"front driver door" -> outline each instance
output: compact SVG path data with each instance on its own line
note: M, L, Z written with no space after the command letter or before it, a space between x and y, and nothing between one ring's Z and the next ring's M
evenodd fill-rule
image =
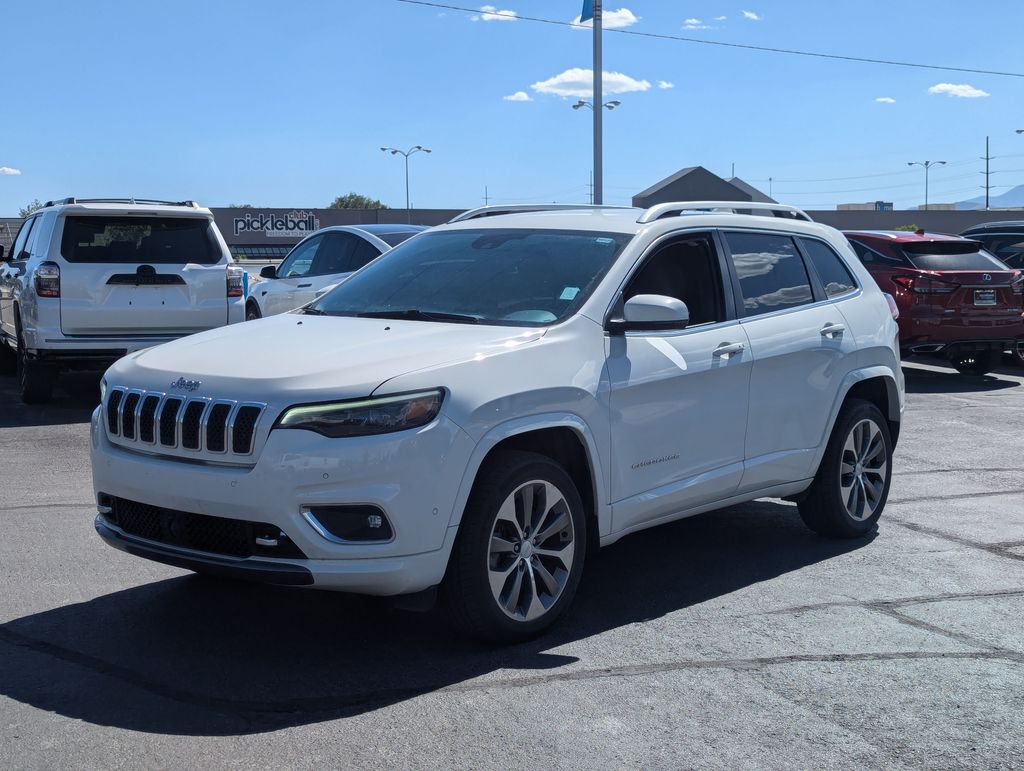
M323 241L323 235L314 235L301 242L289 253L278 268L277 278L257 284L253 292L258 294L262 315L267 316L285 312L301 305L295 298L297 293L312 286L311 273L317 253Z
M723 291L723 262L712 233L698 233L677 237L657 247L625 286L623 300L638 294L661 294L683 299L690 311L691 323L684 331L633 331L609 336L607 367L610 388L612 532L622 532L729 496L736 490L742 475L751 361L746 335L735 317L732 296Z

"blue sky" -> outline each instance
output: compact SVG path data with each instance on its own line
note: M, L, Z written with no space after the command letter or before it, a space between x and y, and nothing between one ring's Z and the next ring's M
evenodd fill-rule
M590 33L575 29L419 7L391 0L144 2L50 2L7 7L0 64L5 75L5 116L0 128L0 167L21 173L0 173L0 215L9 216L32 198L115 195L196 199L207 205L323 206L340 193L356 191L404 206L402 159L380 153L380 145L427 145L434 153L412 157L412 197L414 206L456 208L481 204L486 186L493 201L586 201L590 158L590 115L570 108L571 69L590 67ZM767 190L783 201L812 208L880 198L914 206L923 198L923 171L906 167L907 160L948 160L931 174L932 202L964 199L980 193L985 134L992 136L994 194L1024 178L1024 93L1024 79L838 62L622 35L605 34L605 69L623 105L605 116L605 198L610 203L626 203L632 194L684 166L701 164L722 175L730 171ZM1020 0L985 0L972 6L948 0L832 0L626 0L605 5L628 29L722 41L1024 73L1020 47L1024 5ZM578 16L581 0L502 0L497 10L566 21ZM520 91L530 100L505 100Z

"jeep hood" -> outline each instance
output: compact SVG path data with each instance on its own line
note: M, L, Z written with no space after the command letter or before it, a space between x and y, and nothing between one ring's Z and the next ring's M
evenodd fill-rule
M302 315L289 313L196 334L125 357L107 371L108 384L176 393L170 386L180 378L198 382L194 396L251 400L265 402L351 398L369 395L385 381L413 371L485 357L536 341L544 335L544 330L437 322Z

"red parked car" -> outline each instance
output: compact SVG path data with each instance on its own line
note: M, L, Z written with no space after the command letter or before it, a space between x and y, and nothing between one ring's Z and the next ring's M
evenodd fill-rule
M959 372L979 375L990 371L998 365L1004 351L1018 351L1024 344L1024 273L1008 266L983 249L980 241L940 234L879 231L847 231L846 235L858 256L883 290L894 297L900 312L899 325L901 350L905 356L916 353L944 354Z

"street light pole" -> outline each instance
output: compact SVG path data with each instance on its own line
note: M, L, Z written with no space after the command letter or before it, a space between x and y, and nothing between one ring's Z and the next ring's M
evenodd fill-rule
M406 151L390 147L383 146L379 148L383 152L389 152L393 155L400 155L404 156L405 166L405 190L407 217L407 221L411 223L410 189L409 180L409 157L417 152L432 153L430 149L420 145L416 145Z
M925 203L924 210L929 211L929 172L931 167L935 165L946 165L947 161L933 161L927 160L923 162L908 162L907 166L912 166L917 165L922 166L925 170Z
M598 101L592 102L581 99L572 105L572 109L578 110L584 107L591 109L595 116L594 122L595 130L594 159L592 171L591 194L591 203L597 205L603 205L603 181L601 139L601 125L602 111L593 109L595 103L610 111L621 105L621 100L612 100L602 104ZM595 14L598 13L597 5L595 0ZM600 93L600 88L595 85L596 90Z
M602 24L602 0L593 0L593 96L594 104L603 104ZM601 110L593 109L593 156L594 178L594 204L603 205L603 115Z

